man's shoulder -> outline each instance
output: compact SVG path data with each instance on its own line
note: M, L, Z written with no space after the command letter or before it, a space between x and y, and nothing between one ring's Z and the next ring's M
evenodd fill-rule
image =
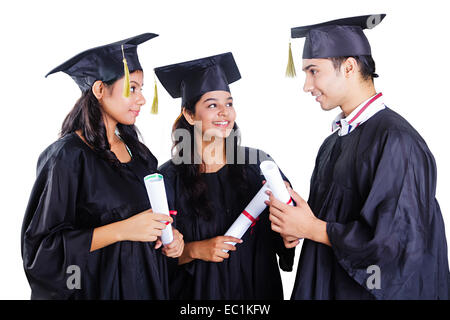
M372 135L374 140L378 137L384 139L388 139L392 140L401 139L405 142L412 143L424 143L423 139L416 129L402 116L396 112L389 108L383 109L385 110L380 111L378 115L372 119L375 121L368 121L368 133Z

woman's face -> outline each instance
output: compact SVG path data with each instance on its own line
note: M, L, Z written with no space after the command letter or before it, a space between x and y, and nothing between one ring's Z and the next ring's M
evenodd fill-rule
M211 91L203 94L195 106L195 113L188 122L196 121L200 121L202 125L202 136L211 136L225 138L229 136L234 126L236 114L233 104L233 99L228 91Z
M139 70L130 74L130 96L127 98L123 96L124 77L116 81L110 86L105 88L105 93L100 100L104 114L108 119L126 125L130 125L134 124L142 106L145 104L146 100L142 94L143 80L143 72Z

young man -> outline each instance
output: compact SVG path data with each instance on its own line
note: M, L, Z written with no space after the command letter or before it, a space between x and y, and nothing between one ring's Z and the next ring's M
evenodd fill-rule
M383 19L385 15L348 18L305 27L292 28L292 37L306 37L303 55L303 70L306 74L304 91L312 94L325 111L340 107L342 112L333 123L333 133L324 142L319 151L311 181L309 201L305 201L290 188L291 195L298 206L293 207L284 204L270 195L270 218L273 230L282 234L287 247L294 247L304 238L292 299L449 299L449 272L444 224L438 203L435 198L436 168L434 159L424 140L408 122L384 104L382 93L375 90L373 77L377 77L369 43L363 32L364 28L373 27Z

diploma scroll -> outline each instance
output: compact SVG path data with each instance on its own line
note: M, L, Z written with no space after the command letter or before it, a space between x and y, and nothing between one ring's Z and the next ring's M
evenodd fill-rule
M293 205L291 197L288 191L280 173L278 166L272 161L267 160L260 163L260 168L262 172L266 179L266 183L270 189L273 194L275 198L283 202L292 206Z
M281 174L277 165L273 161L267 160L260 163L260 168L262 172L266 179L266 183L272 192L275 198L289 205L293 206L292 198L291 197L282 178ZM299 240L303 240L300 237Z
M269 196L265 193L269 189L266 183L262 187L239 216L231 226L225 234L225 236L230 236L241 239L249 227L253 226L256 222L256 220L259 216L264 210L267 206L265 203L266 200L269 200ZM225 242L233 245L237 244L234 242ZM224 252L228 252L228 250L223 250Z
M164 179L162 175L157 173L153 173L155 174L148 175L144 178L144 182L147 190L148 195L153 212L163 214L170 216L164 183ZM173 234L171 226L168 221L161 221L166 223L166 228L162 230L161 242L165 245L171 243L173 240Z

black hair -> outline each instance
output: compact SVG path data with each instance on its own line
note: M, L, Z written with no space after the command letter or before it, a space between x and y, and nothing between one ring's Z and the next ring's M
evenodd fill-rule
M111 163L116 168L121 167L120 162L113 152L107 138L106 129L103 119L103 113L101 104L95 96L91 89L83 91L81 96L76 103L63 122L60 134L60 137L63 137L78 130L80 130L88 145L104 159ZM134 125L126 125L118 123L117 127L120 137L132 151L133 155L138 154L144 159L148 156L149 150L139 140L140 133ZM107 88L113 85L117 79L103 83Z
M335 69L338 70L344 61L351 57L356 60L360 70L361 75L364 80L369 80L369 79L373 81L373 79L378 77L378 74L375 73L375 62L371 55L362 55L358 56L345 56L335 57L329 58L332 62Z
M172 135L173 141L172 154L187 159L187 163L183 163L176 165L177 171L180 175L185 194L187 195L187 200L196 215L208 220L212 217L212 204L207 195L207 185L202 174L204 165L195 163L196 151L194 145L195 134L193 125L188 122L185 117L181 114L175 122L172 128ZM246 194L247 188L247 175L244 169L244 164L238 164L237 160L241 137L240 131L238 126L235 122L233 129L235 134L230 134L225 140L225 145L227 146L232 144L234 153L232 163L227 163L229 176L232 182L235 186L239 201L244 200L242 197ZM176 140L174 134L177 129L183 129L189 131L191 154L187 157L182 153L185 151L180 148L180 144L183 142L183 138ZM186 111L194 115L196 103L200 100L201 96L198 96L185 104Z

